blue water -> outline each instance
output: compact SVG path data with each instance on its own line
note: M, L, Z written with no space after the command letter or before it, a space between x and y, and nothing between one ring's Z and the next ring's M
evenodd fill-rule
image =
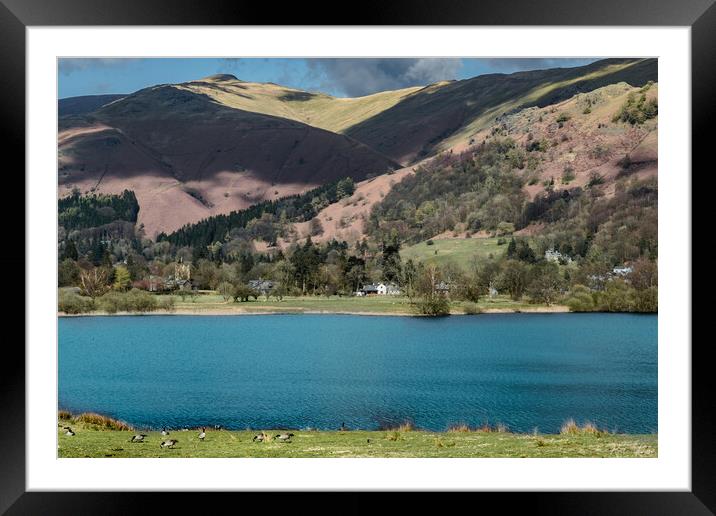
M629 433L657 432L657 316L618 314L487 314L442 318L384 317L329 315L84 317L59 319L59 405L72 411L95 411L116 417L141 427L192 427L220 424L227 428L304 428L335 429L343 422L350 428L372 429L407 420L424 429L443 430L455 422L473 425L503 423L514 431L557 432L565 419L588 420L610 430Z

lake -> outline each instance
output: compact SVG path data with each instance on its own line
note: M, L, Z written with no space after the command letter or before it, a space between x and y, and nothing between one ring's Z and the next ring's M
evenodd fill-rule
M331 315L168 316L75 317L59 319L59 406L75 412L94 411L118 418L140 427L190 427L220 425L228 429L297 428L337 429L343 423L350 428L375 429L408 420L423 429L442 430L455 423L474 425L503 423L512 431L557 433L564 420L591 421L608 430L629 433L657 433L657 317L653 315L611 314L484 314L438 318Z

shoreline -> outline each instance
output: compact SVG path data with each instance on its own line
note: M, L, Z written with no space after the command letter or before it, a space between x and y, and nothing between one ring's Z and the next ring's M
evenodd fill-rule
M101 316L105 317L118 316L139 316L186 315L209 316L229 315L236 316L271 315L346 315L369 316L406 317L433 317L416 313L405 312L338 310L306 310L302 309L254 310L247 311L241 308L235 309L219 309L213 308L199 309L178 309L171 311L159 310L151 312L122 312L110 313L98 311L78 314L69 314L62 312L57 312L57 316L67 318ZM440 317L492 314L508 314L531 313L541 314L560 313L579 313L570 311L566 306L558 305L516 309L504 308L487 308L476 314L468 314L461 311L455 311ZM592 313L614 313L612 312L588 312Z

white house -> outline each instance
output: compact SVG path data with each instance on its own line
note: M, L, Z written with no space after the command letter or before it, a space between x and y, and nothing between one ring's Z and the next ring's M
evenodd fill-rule
M613 274L620 276L625 276L629 274L633 271L632 267L625 266L623 267L617 267L613 268Z
M572 261L571 257L564 255L560 252L552 248L546 251L544 256L547 261L558 263L561 261L565 263L571 263Z
M401 293L399 288L393 284L378 283L380 284L369 284L365 285L359 290L356 293L357 296L374 295L398 295Z

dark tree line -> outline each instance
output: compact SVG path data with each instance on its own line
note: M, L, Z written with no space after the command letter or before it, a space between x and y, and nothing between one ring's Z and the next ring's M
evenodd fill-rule
M309 220L316 216L319 211L330 204L353 194L354 190L354 184L352 178L345 178L321 186L304 193L269 201L263 201L243 210L235 211L228 214L213 216L194 224L189 224L168 235L162 233L157 237L157 241L167 241L176 246L185 246L202 249L216 241L223 242L230 231L240 228L246 228L250 222L260 220L264 214L271 214L287 222L299 222Z
M120 195L100 194L82 196L78 190L74 190L70 196L59 199L58 204L58 223L67 231L98 227L119 220L136 223L139 210L139 206L134 192L125 189Z

